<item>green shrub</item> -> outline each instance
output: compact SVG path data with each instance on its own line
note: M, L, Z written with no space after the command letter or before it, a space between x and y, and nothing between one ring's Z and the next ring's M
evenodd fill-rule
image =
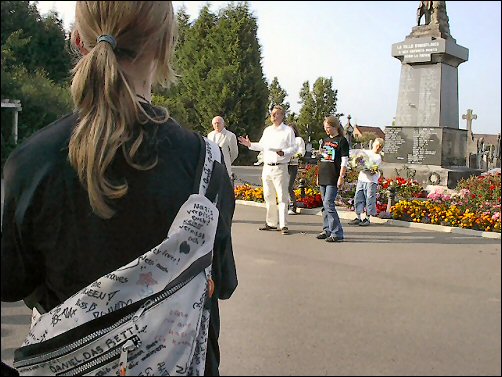
M22 143L25 139L31 136L35 132L51 123L72 111L72 102L70 93L68 87L63 87L56 84L47 77L46 73L40 70L32 73L21 67L17 67L9 72L2 71L2 97L12 99L16 99L21 101L22 110L18 116L18 144ZM10 133L10 127L4 127L2 131L2 168L8 156L14 147ZM2 125L8 125L12 124L12 110L6 109L2 109Z

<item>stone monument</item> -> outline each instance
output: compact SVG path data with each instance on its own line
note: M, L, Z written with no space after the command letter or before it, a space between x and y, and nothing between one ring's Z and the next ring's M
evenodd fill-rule
M438 184L454 188L460 178L479 173L470 171L467 167L467 130L459 129L458 82L458 66L468 60L468 49L458 45L450 33L445 1L421 1L417 13L417 24L403 42L392 44L392 56L401 61L401 72L397 107L395 121L392 126L385 129L386 141L384 157L387 169L396 169L391 165L408 166L417 171L415 178L423 184ZM424 24L419 24L424 15Z

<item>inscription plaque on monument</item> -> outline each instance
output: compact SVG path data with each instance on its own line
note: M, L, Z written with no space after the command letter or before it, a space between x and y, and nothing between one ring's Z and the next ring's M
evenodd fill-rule
M439 156L438 150L440 147L440 130L432 128L415 128L413 134L413 139L412 152L408 156L408 162L412 164L420 164L424 163L440 165L441 163L440 159L435 158ZM429 159L432 162L428 162Z
M401 136L400 132L401 128L389 128L385 130L385 145L384 149L385 153L393 154L397 153L400 149L401 145L402 145L406 142L405 141Z
M430 38L420 38L397 43L392 46L392 56L403 56L403 62L407 63L411 62L415 63L420 62L430 62L432 59L432 54L445 52L446 41L443 39L438 40Z
M408 127L386 127L385 134L384 161L390 163L412 164L423 165L435 165L444 167L451 166L465 166L465 147L467 138L467 134L466 130L454 130L438 127L416 127L412 128Z

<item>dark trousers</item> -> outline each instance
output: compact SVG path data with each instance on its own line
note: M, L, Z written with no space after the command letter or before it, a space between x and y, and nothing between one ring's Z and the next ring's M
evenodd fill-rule
M289 180L288 189L290 200L290 208L294 210L295 211L297 207L296 197L294 191L294 184L297 176L298 170L298 165L288 165Z

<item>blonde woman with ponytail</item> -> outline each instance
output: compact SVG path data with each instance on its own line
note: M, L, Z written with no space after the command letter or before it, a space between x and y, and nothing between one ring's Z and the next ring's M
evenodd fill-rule
M167 87L176 80L172 62L177 32L176 16L171 2L139 1L76 1L74 29L71 34L72 45L79 54L79 59L72 72L71 94L74 102L74 111L39 131L14 151L4 166L5 191L2 239L2 301L17 301L23 299L30 305L48 311L98 278L140 256L163 240L179 208L194 191L194 185L201 148L199 136L176 123L167 110L151 105L152 88L156 83ZM217 240L214 250L213 275L215 290L213 295L206 367L206 375L217 374L219 365L218 337L219 325L218 298L229 299L237 284L230 230L234 208L234 196L229 177L225 174L220 186L221 204Z

